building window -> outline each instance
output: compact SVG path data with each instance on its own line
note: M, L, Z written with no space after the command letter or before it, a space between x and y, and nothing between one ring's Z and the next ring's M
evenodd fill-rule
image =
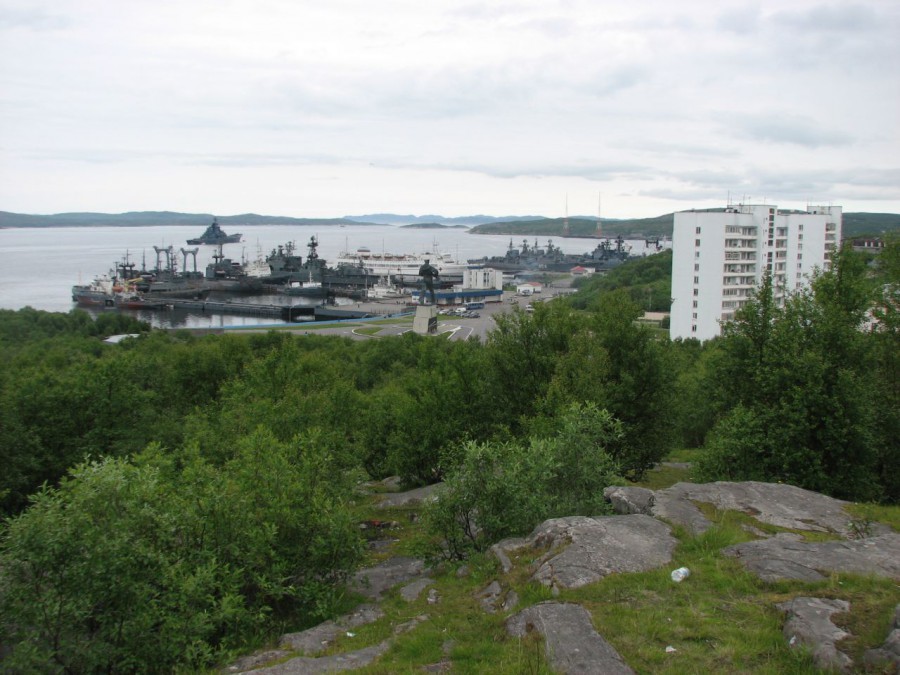
M694 269L695 271L699 271L699 264L697 263L695 263Z
M700 253L701 252L697 251L695 253L695 258L699 258L700 257Z
M801 241L803 240L803 235L802 233L798 235L798 240Z
M694 276L694 282L695 284L699 284L699 276Z
M696 320L698 315L697 314L696 312L692 314L693 321L694 320Z
M696 234L701 234L701 227L697 226L699 227L696 227Z
M699 247L701 242L700 243L700 239L695 239L695 247Z
M694 296L698 296L699 294L699 289L695 288L693 290L693 294Z
M799 224L798 229L801 233L803 231L804 227L804 225L803 224Z
M696 333L697 331L697 327L696 325L692 325L692 332Z
M697 308L698 306L698 302L699 301L695 300L693 302L693 308Z
M797 256L797 260L802 260L802 253L798 253Z

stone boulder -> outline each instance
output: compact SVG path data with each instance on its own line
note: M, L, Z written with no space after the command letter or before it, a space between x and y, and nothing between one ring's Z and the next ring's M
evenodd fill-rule
M722 549L723 554L736 557L745 568L765 581L794 580L809 582L822 581L832 572L871 575L900 580L900 533L894 533L858 540L842 540L819 542L804 541L798 534L782 533L770 538L742 543Z
M637 514L622 516L588 517L580 516L552 519L541 524L528 536L513 543L534 548L549 548L550 552L538 561L538 567L532 578L545 585L560 588L576 588L595 582L613 573L638 572L654 569L669 563L677 542L667 525L649 516Z
M506 625L508 633L515 637L523 637L534 630L545 638L547 660L557 672L584 675L624 675L633 673L616 651L594 628L588 611L579 605L567 603L546 602L529 607L508 619Z
M414 489L405 492L393 493L384 493L379 496L379 500L375 505L379 508L391 508L415 506L437 499L437 495L442 488L443 483L438 483L431 485Z
M850 535L850 517L844 508L849 503L793 486L750 481L746 482L717 482L706 484L678 483L669 488L647 494L648 490L632 487L608 487L604 493L618 513L647 513L682 526L694 534L699 534L713 525L702 513L695 503L708 503L723 511L732 510L749 514L761 522L788 529ZM876 534L887 531L879 528Z
M379 600L387 590L401 583L412 581L425 575L426 569L424 562L418 559L406 557L394 557L372 567L359 570L352 579L350 585L351 589L363 595L372 600Z
M787 618L782 632L791 647L805 646L810 649L816 665L824 670L834 670L847 673L852 668L852 661L848 656L837 649L836 643L850 635L832 623L831 616L836 613L849 612L850 606L847 601L806 597L797 597L792 600L777 604L778 608L787 613Z
M655 495L653 491L645 488L629 486L611 486L604 489L604 496L611 504L615 512L619 514L637 514L652 515L652 509L655 499Z

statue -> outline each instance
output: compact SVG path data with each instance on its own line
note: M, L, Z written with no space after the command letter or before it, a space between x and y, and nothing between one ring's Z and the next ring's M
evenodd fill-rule
M419 270L419 274L422 278L422 291L419 300L420 304L424 304L425 295L426 291L430 297L430 304L436 305L436 298L434 288L434 283L439 277L439 273L437 269L430 264L430 260L426 259Z

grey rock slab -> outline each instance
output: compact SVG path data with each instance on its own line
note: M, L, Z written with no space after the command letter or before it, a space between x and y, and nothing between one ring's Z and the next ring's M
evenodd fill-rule
M503 573L508 573L514 567L508 555L511 552L529 545L529 542L524 538L507 538L491 546L488 552L492 555L499 561Z
M597 581L610 574L646 571L669 563L677 541L672 535L669 526L649 516L635 514L620 516L594 517L575 516L548 520L537 527L527 539L535 547L549 546L551 551L539 565L532 578L547 586L558 588L577 588ZM554 548L566 545L561 552L555 553Z
M615 512L622 515L635 514L652 515L652 507L654 503L654 491L645 488L625 486L612 486L604 489L604 496L611 504Z
M696 534L705 530L711 525L692 502L710 503L720 510L732 510L747 513L761 522L794 530L836 533L847 536L850 532L849 523L851 519L845 510L846 502L790 485L750 481L746 482L717 482L705 484L677 483L672 487L654 492L653 514L684 526Z
M355 670L369 665L389 648L391 641L387 640L377 644L355 651L343 654L317 658L309 657L297 657L280 664L252 671L254 674L277 675L308 675L320 673L329 673L350 670Z
M530 607L509 618L506 623L507 632L514 637L523 637L533 630L544 636L548 661L552 667L562 673L576 673L580 675L621 675L633 673L616 651L594 628L589 613L580 605L568 603L545 602Z
M366 604L360 606L352 612L342 616L335 621L327 621L314 627L301 632L285 634L281 637L280 645L305 655L310 656L318 654L325 650L335 639L339 635L350 629L374 622L384 616L384 612L378 607Z
M814 542L807 542L795 535L783 533L768 539L742 543L723 549L723 553L737 558L746 569L765 581L796 580L811 582L823 580L830 573L852 573L900 580L900 534L893 533L861 540Z
M424 562L418 559L406 557L392 558L372 567L360 570L354 575L350 585L351 589L373 600L379 600L386 591L397 585L423 576L426 570Z
M434 501L437 497L438 492L442 489L442 483L435 484L403 492L386 494L379 495L380 499L376 505L379 508L392 508L419 505L429 501Z
M787 619L783 628L783 633L791 647L805 646L810 649L814 660L818 667L846 672L852 667L852 661L848 656L837 649L836 643L850 635L832 623L831 616L836 613L843 613L849 611L850 605L847 601L806 597L797 597L792 600L777 604L778 608L787 613Z
M900 672L900 605L896 605L894 613L894 617L891 630L882 646L877 649L868 650L864 656L864 661L873 666L877 666L880 664L892 664L895 672Z
M480 603L484 611L488 613L495 613L497 610L497 604L502 591L501 585L497 580L493 580L487 587L476 593L475 597L480 600Z
M424 590L429 586L435 583L433 579L426 577L424 578L418 579L402 587L400 591L401 597L408 602L412 602L416 600L422 592Z
M254 669L267 663L289 656L292 652L285 650L269 650L267 651L259 652L241 658L223 670L227 673L243 673Z

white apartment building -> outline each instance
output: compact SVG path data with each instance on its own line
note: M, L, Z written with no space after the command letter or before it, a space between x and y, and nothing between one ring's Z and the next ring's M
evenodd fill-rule
M740 205L717 209L676 212L674 219L670 337L707 340L720 334L722 323L730 320L762 280L767 270L772 274L777 302L783 302L786 293L799 289L807 283L814 270L828 269L831 253L841 242L842 208L838 206L811 206L805 211L779 210L776 205Z

